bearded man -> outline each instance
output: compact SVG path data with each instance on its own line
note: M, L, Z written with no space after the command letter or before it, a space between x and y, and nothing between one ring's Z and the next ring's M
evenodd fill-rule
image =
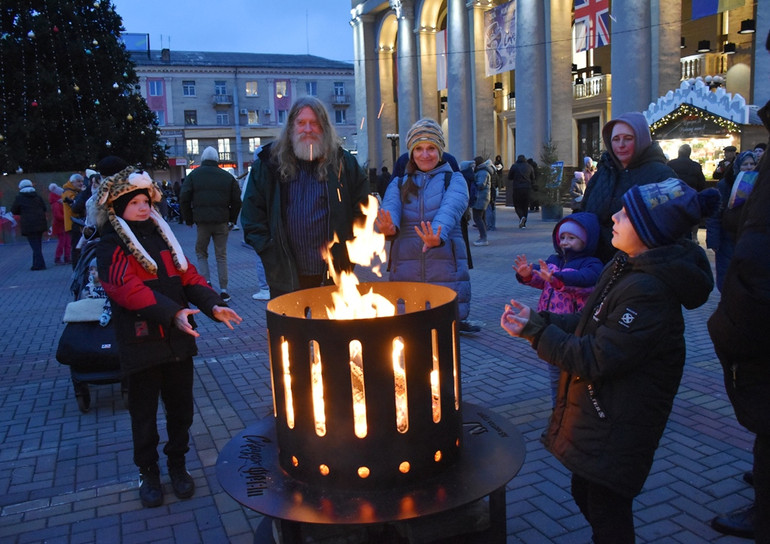
M353 236L353 222L362 217L361 205L366 203L370 191L368 178L353 156L341 147L324 105L315 97L303 97L293 104L282 132L278 139L258 150L247 182L241 214L244 240L256 250L262 261L272 297L302 289L316 287L330 283L330 275L322 253L334 239L338 240L330 248L336 271L353 269L344 243Z

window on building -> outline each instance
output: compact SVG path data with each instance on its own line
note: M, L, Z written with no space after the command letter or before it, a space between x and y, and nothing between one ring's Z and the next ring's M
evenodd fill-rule
M287 115L287 110L278 110L277 114L277 120L278 124L282 124L281 125L286 123Z
M338 124L345 124L346 122L346 117L345 113L346 113L344 109L340 110L335 110L335 123Z
M165 111L161 110L153 110L154 115L156 116L157 122L159 126L165 126L166 124L165 115Z
M159 79L154 79L152 80L148 80L148 92L149 96L163 96L163 81Z
M247 97L258 97L258 81L247 81L245 88L245 93Z
M227 88L226 81L215 81L214 84L215 90L215 94L218 95L226 95L227 93Z
M184 110L184 121L185 125L198 125L197 118L197 110Z
M280 99L287 96L287 81L283 80L275 81L276 98Z
M317 96L317 82L315 81L307 81L306 84L306 94L310 96Z
M256 110L249 110L247 116L247 123L250 125L258 125L259 123L259 112Z
M194 80L182 80L183 92L183 96L188 96L192 97L196 96L196 89Z
M225 112L221 112L223 113L217 113L216 116L216 124L220 126L226 126L230 124L229 117L229 113Z
M217 141L219 153L229 153L231 152L230 143L230 139L228 138L219 138Z
M344 96L345 94L345 83L343 82L334 82L334 92L335 96Z
M261 146L261 138L257 137L251 137L253 138L248 138L249 153L253 155L256 150Z
M187 139L186 142L186 151L188 155L199 155L199 141L196 139Z

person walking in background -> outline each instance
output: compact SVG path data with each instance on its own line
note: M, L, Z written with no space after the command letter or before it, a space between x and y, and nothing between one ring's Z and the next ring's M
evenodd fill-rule
M32 182L28 179L24 179L18 184L19 192L11 207L11 213L20 217L21 234L26 237L32 250L33 257L31 271L45 270L46 266L42 250L42 236L48 230L47 207L44 201L36 192Z
M737 151L735 146L730 145L723 148L724 158L719 162L712 175L712 178L716 180L720 180L732 170Z
M392 178L391 174L386 166L383 166L377 180L377 192L381 198L384 194Z
M558 314L576 314L582 310L602 271L603 265L600 260L593 256L598 241L599 229L598 220L594 214L579 212L570 215L561 220L555 227L552 234L553 246L556 252L545 260L540 259L538 264L528 263L525 255L517 255L513 267L516 272L516 278L521 283L542 290L537 308L537 312L550 312ZM561 370L556 365L548 365L551 390L552 405L555 407Z
M80 252L77 246L82 233L83 219L84 215L74 212L72 208L78 195L83 189L84 179L82 175L76 173L71 175L67 183L64 184L62 197L64 214L64 225L65 231L70 237L70 245L71 249L70 256L72 266L74 270L79 258ZM70 262L68 259L64 262Z
M721 293L725 275L734 252L735 244L742 209L730 205L730 197L735 181L742 172L753 171L757 165L752 151L745 151L740 154L731 162L732 168L719 181L716 187L721 196L721 203L717 213L706 219L706 247L714 250L715 254L716 286Z
M669 161L668 166L672 168L679 179L681 179L691 187L697 191L703 190L706 186L705 177L703 173L702 166L697 162L690 159L692 148L687 144L682 144L678 150L678 157ZM698 244L698 235L699 225L695 225L691 234L691 239Z
M188 226L195 223L197 230L195 249L198 265L200 272L210 284L211 280L208 259L208 245L213 240L220 294L225 303L231 299L228 291L227 244L230 229L236 224L241 207L240 190L236 179L229 173L218 166L219 155L216 149L210 146L205 148L201 156L201 165L188 175L180 193L180 211L183 219Z
M242 321L239 315L225 304L187 260L174 234L153 205L161 199L160 191L149 176L129 167L103 181L98 190L100 240L96 250L98 275L111 304L122 374L127 388L133 443L133 460L140 472L140 499L144 507L157 507L163 503L163 491L160 480L157 419L159 396L163 402L168 440L163 449L174 494L181 499L189 498L195 493L195 482L187 470L185 456L189 448L189 430L193 422L193 357L198 353L195 338L199 336L193 316L201 311L214 320L222 322L230 329ZM189 309L190 302L199 309Z
M279 138L263 147L254 162L248 179L241 217L245 241L255 249L262 260L272 298L301 289L321 286L331 281L323 253L329 246L336 271L352 269L345 242L353 237L352 227L355 220L363 218L361 206L367 203L370 191L367 175L358 164L355 157L341 147L325 106L316 97L308 96L299 99L293 104Z
M658 143L653 141L647 122L643 114L636 112L628 112L605 124L602 130L603 141L606 150L601 156L597 170L587 184L582 204L582 210L596 214L600 225L600 237L596 255L604 264L611 260L616 250L612 243L613 215L622 208L622 196L633 186L659 182L676 176L675 172L666 165L666 158Z
M585 188L584 173L580 171L575 171L573 177L570 187L571 206L573 214L581 209L581 205L584 194Z
M445 145L443 131L436 121L425 118L418 121L410 128L406 140L409 157L405 176L391 183L385 195L375 223L377 230L393 241L390 258L390 280L433 283L451 288L457 293L460 332L477 332L481 328L466 321L470 310L471 289L466 250L460 226L461 218L468 208L468 187L462 174L455 172L442 156Z
M535 182L535 174L533 169L524 155L518 155L516 162L511 167L508 174L507 192L511 195L510 202L514 207L519 220L519 228L522 229L526 227L529 208L530 192ZM506 195L506 205L508 205L508 198Z
M581 314L563 315L550 312L535 312L513 299L501 315L501 325L511 336L527 338L541 359L562 369L557 399L543 444L572 474L571 490L574 500L591 527L595 544L630 544L635 542L633 499L640 493L649 473L683 374L686 352L682 306L693 310L706 302L713 287L713 276L704 249L684 238L693 224L714 212L719 196L713 188L698 193L676 178L658 183L631 187L622 197L622 208L614 214L613 242L618 250L610 266L605 268Z
M486 212L486 221L487 231L496 231L496 202L498 191L504 187L502 171L504 167L501 156L497 155L493 165L495 172L492 178L492 183L490 193L490 200Z
M592 157L586 156L584 159L584 167L582 171L585 184L587 185L591 179L596 170Z
M64 230L64 211L62 199L63 189L55 183L49 184L49 204L51 211L51 234L57 238L57 246L55 250L55 257L54 261L55 265L62 265L69 261L71 248L69 235Z
M479 239L473 242L473 246L484 246L488 245L486 224L487 223L486 212L489 205L491 193L492 181L495 174L492 161L488 159L485 161L482 156L477 156L474 160L475 165L474 174L474 182L476 189L476 193L474 201L470 203L471 205L473 221L479 232Z

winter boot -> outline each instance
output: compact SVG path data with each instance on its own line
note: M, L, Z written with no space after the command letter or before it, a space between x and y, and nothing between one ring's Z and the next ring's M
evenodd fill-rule
M193 478L186 469L184 462L180 464L168 464L168 470L175 496L180 499L186 499L192 497L195 491L195 484Z
M140 490L139 488L140 499L144 507L157 507L163 505L163 492L160 480L160 473L157 463L146 467L140 468Z

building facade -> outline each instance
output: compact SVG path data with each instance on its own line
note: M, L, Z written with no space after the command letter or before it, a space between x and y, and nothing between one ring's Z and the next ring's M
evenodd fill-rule
M610 119L628 111L644 111L658 136L674 135L663 149L668 150L690 140L705 171L721 156L722 147L729 143L744 149L765 138L753 112L770 99L770 57L763 46L770 24L770 3L751 0L728 2L732 9L710 14L699 13L701 3L690 0L437 0L353 0L351 12L354 42L357 111L364 120L358 138L359 158L373 166L391 165L392 156L404 151L405 135L412 123L423 116L440 121L447 135L448 150L460 159L501 156L507 166L521 153L538 161L545 143L555 144L559 158L567 166L580 166L585 155L597 160L602 150L601 127ZM693 93L707 109L680 107ZM666 130L665 124L691 122L688 130ZM593 10L587 18L575 13L576 5ZM740 114L721 117L736 109Z
M297 98L309 95L316 96L325 104L343 147L356 153L356 128L354 70L352 64L309 55L295 55L174 51L164 49L131 53L139 79L140 92L158 119L161 138L168 147L169 172L155 172L156 177L166 177L172 182L185 177L186 173L200 163L200 155L207 146L214 146L219 152L220 166L239 176L247 172L258 147L275 139L283 128L291 105Z

